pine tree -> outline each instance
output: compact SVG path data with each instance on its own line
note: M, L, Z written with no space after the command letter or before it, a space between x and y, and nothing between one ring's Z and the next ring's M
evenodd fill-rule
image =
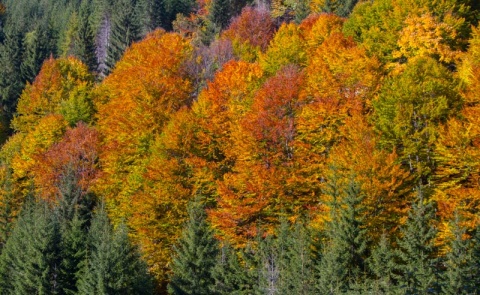
M402 275L399 279L399 286L407 294L426 294L438 289L438 280L437 261L436 257L438 250L434 242L437 231L432 225L435 215L433 204L427 201L424 195L424 188L419 187L417 190L417 197L410 210L406 224L402 227L401 231L402 237L398 240L399 250L399 257L402 262L400 268Z
M329 228L327 233L329 240L325 247L322 260L319 266L319 278L317 282L317 291L323 294L335 294L339 292L346 292L349 288L350 283L358 280L365 272L365 261L367 246L367 238L363 223L363 213L364 209L362 205L363 195L360 189L360 185L352 179L342 194L342 199L338 201L338 189L335 184L329 192L332 199L330 207L331 213L331 220L328 226ZM332 183L336 183L335 176L334 177Z
M77 284L78 290L78 294L152 294L152 284L145 265L140 258L136 248L130 243L127 230L125 225L120 225L118 230L114 232L110 224L103 205L101 205L92 219L92 223L89 231L88 244L86 255L87 259L83 264L83 268L81 271L80 279Z
M217 240L214 237L213 231L207 221L204 208L199 199L195 199L190 205L188 210L189 214L189 219L185 226L182 235L173 251L175 252L172 263L172 272L171 281L168 286L169 294L211 294L212 287L215 283L213 274L219 248Z
M443 294L451 295L458 294L474 294L470 286L472 281L472 270L469 265L470 257L468 249L470 245L470 240L464 239L465 229L460 227L460 223L458 214L456 214L453 229L454 238L451 242L450 246L451 250L446 255L444 264L446 268L445 272L442 275L442 284L441 288Z

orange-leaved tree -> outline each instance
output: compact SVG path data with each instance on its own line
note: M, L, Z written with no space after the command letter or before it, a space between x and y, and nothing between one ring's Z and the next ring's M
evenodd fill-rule
M97 164L99 149L100 149L98 132L81 121L75 128L69 128L59 142L51 146L48 150L43 153L35 155L36 161L35 165L32 169L32 174L37 191L37 195L46 200L56 202L60 193L59 189L65 177L72 175L76 186L81 189L82 196L90 192L93 185L99 174L98 164Z
M271 231L278 220L280 215L284 214L291 217L299 215L310 200L299 197L290 183L294 169L295 154L293 148L293 143L296 133L295 127L297 114L303 103L299 95L301 86L303 82L303 74L295 66L287 66L265 82L255 96L250 110L240 119L239 124L232 126L232 134L233 148L231 152L235 154L236 160L231 172L227 173L219 183L217 203L217 207L210 210L209 214L214 226L220 229L222 235L237 245L244 243L246 238L254 236L260 224Z
M379 63L375 58L371 58L349 38L344 37L341 33L333 33L324 40L311 57L307 66L305 86L302 95L305 96L306 103L298 117L297 128L298 135L295 141L295 149L298 155L299 167L297 172L304 185L320 199L321 187L326 181L327 159L331 150L344 136L340 130L346 119L354 115L361 115L370 109L370 101L377 88L381 71Z
M480 172L480 102L479 98L480 88L480 28L474 28L469 50L463 57L458 73L462 83L461 93L463 100L463 107L459 115L449 119L439 130L439 135L435 150L435 158L438 167L435 173L434 178L437 188L433 197L437 201L440 215L443 221L442 238L447 238L451 232L449 224L457 212L462 218L462 222L470 229L475 228L480 221L478 215L480 208L480 194L479 190Z
M365 209L364 220L368 236L373 240L378 240L383 232L396 233L399 226L405 219L410 206L411 196L412 178L409 172L404 170L398 159L396 151L389 151L378 148L379 137L367 122L368 117L361 115L356 115L345 119L345 124L338 129L342 136L342 140L330 151L328 162L329 166L336 168L339 179L342 183L348 183L352 176L361 186L364 197L362 202ZM328 214L317 214L315 223L321 224L324 219L328 218Z
M260 7L256 8L248 6L243 9L241 14L237 17L233 19L228 29L222 33L222 37L231 40L233 45L235 54L244 61L255 61L258 57L259 53L265 51L271 38L274 36L275 26L268 10Z
M168 123L178 110L192 102L192 85L183 67L186 60L190 57L192 49L188 41L177 34L156 30L147 36L144 40L134 44L128 49L113 71L96 90L97 126L100 135L102 146L99 159L102 171L101 175L94 189L97 194L106 198L109 214L115 224L123 220L132 228L132 235L141 247L154 274L160 278L164 278L165 260L162 267L157 267L165 253L153 253L159 249L147 243L152 232L157 230L162 220L139 220L147 214L152 217L156 216L157 207L148 205L157 199L153 190L145 191L146 176L151 158L156 151L153 147ZM169 251L168 247L163 247L162 251ZM162 165L154 169L164 169ZM144 225L150 221L155 224ZM160 241L151 241L158 244Z

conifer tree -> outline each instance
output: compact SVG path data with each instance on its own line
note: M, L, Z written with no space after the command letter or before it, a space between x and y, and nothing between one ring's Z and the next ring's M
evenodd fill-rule
M285 254L284 251L286 249L278 249L272 235L268 235L266 238L262 238L260 242L256 253L259 264L258 265L258 292L261 294L279 294L280 278L280 269L281 261Z
M1 188L0 205L0 254L12 230L13 226L13 213L14 199L12 177L12 172L9 167L5 167L6 170L5 177L0 187Z
M477 226L475 233L471 241L471 244L469 248L469 256L468 265L471 272L470 287L473 294L480 294L480 226Z
M81 219L77 212L68 224L64 224L62 231L61 257L62 255L60 278L62 290L64 294L77 294L78 290L77 285L81 275L81 268L86 258L86 237L87 237L84 226L85 221Z
M227 27L232 16L231 13L230 0L213 0L211 6L210 17L212 22L216 24L220 29L223 29Z
M417 195L409 212L407 221L401 230L402 237L398 240L399 250L399 257L402 262L399 266L402 274L399 280L399 287L407 294L426 294L438 289L438 280L437 261L436 257L438 250L434 240L437 232L432 223L435 217L433 204L424 197L424 188L420 187L417 190Z
M442 275L442 284L441 288L443 294L451 295L458 294L475 294L471 285L472 281L472 275L473 271L468 263L471 257L468 249L470 245L470 240L464 239L465 229L461 227L458 214L456 214L453 229L454 238L451 242L450 246L450 250L446 255L444 264L446 268L445 272Z
M341 195L342 199L338 200L338 187L331 187L329 194L332 198L330 209L331 211L331 218L327 235L329 239L320 264L318 272L320 277L317 281L317 291L323 294L335 294L348 291L350 284L360 278L365 272L365 261L367 246L367 239L363 221L363 215L364 209L362 203L363 195L360 189L360 185L352 179L348 184ZM337 183L334 175L332 183Z
M189 15L193 10L196 1L190 0L163 0L163 8L165 11L165 18L162 23L162 27L166 30L170 31L173 28L172 23L176 18L178 14Z
M369 281L371 288L375 293L384 294L396 294L398 290L396 283L397 274L395 272L397 268L395 258L396 258L395 253L391 246L386 234L387 233L383 233L377 246L373 248L371 255L367 261L370 271L373 276L373 280Z
M313 280L313 263L310 250L311 240L308 232L304 226L303 222L297 222L291 229L286 219L283 219L278 229L276 244L276 248L279 254L279 279L278 290L279 294L310 294L313 290L312 286Z
M140 24L141 10L140 1L136 0L120 0L114 8L112 16L112 24L107 55L107 63L108 71L112 71L116 63L121 57L126 49L134 42L138 41L142 38L143 29Z
M225 243L221 248L217 257L217 261L215 266L212 272L212 276L216 283L212 286L211 293L226 294L241 294L243 283L242 276L243 268L240 263L239 258L234 248L229 244Z
M325 0L324 4L323 5L323 11L330 13L334 13L342 17L347 17L352 11L358 1L359 0Z
M97 294L101 295L110 294L151 294L152 290L151 281L145 265L141 260L135 247L130 243L125 225L120 225L118 230L114 232L111 226L103 205L101 205L93 218L89 233L86 257L78 284L78 294Z
M57 217L48 206L43 202L34 203L34 201L29 201L22 211L20 216L9 240L8 240L2 253L0 265L3 269L0 270L0 274L8 276L1 285L2 293L11 294L54 294L60 292L61 288L59 279L60 269L60 229Z
M87 244L87 226L90 221L91 201L88 195L84 193L78 183L78 175L73 168L69 168L63 176L62 174L58 188L59 190L56 211L59 217L61 226L62 233L61 256L62 256L60 277L62 290L66 294L75 294L78 292L77 285L81 275L82 266L86 258Z
M78 57L84 64L88 66L89 70L93 72L97 72L98 66L96 55L95 36L92 25L90 20L91 12L91 6L90 1L83 1L80 8L79 13L79 21L77 33L77 41L76 52L73 54Z
M10 120L13 116L13 112L15 111L18 99L24 86L24 82L20 74L20 70L22 62L23 45L22 34L14 27L9 27L5 32L5 39L3 43L0 47L0 67L2 74L0 77L0 88L1 106Z
M150 29L153 30L157 28L163 27L163 24L166 19L166 13L164 4L164 0L151 0L150 3L148 11L150 24L149 25Z
M58 34L53 26L52 22L47 18L37 25L34 31L30 32L24 39L24 46L25 50L23 54L23 60L20 68L21 70L22 79L31 83L37 75L45 59L49 58L51 56L56 56L56 45Z
M198 197L190 205L188 211L189 215L189 219L185 226L182 235L173 251L175 252L172 263L172 272L171 281L168 286L169 294L211 294L212 287L215 283L213 274L219 248L217 240L214 237L214 233L207 221L206 212Z

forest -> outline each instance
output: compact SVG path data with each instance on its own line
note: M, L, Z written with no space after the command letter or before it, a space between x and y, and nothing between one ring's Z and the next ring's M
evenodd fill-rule
M471 0L0 0L0 294L272 294L480 294L480 1Z

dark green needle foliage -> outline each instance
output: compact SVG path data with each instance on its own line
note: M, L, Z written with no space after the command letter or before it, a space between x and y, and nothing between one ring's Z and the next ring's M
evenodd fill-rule
M474 291L472 287L472 275L474 272L468 263L470 260L469 245L470 247L470 240L464 239L465 229L460 226L460 218L457 213L453 226L453 230L454 238L451 242L450 246L451 248L444 259L445 271L442 277L442 293L450 295L459 294L474 294Z
M142 11L142 7L139 0L119 0L113 9L111 29L107 57L108 72L112 71L116 63L121 57L128 46L129 46L134 42L138 41L142 38L144 29L141 24Z
M57 217L49 206L43 202L28 201L20 216L16 225L2 253L0 265L0 274L2 274L3 280L1 284L1 294L54 294L61 291L60 278L61 252L59 247L61 242L60 227Z
M242 294L245 284L244 275L244 269L240 262L238 255L233 247L228 244L224 244L221 248L218 254L216 264L212 272L212 276L215 282L211 289L211 294Z
M79 11L79 21L77 34L76 39L77 45L76 43L74 55L78 57L82 62L88 66L89 70L93 72L97 71L98 66L96 54L95 37L92 24L90 18L92 13L91 8L90 1L83 1Z
M79 294L97 294L101 295L114 294L152 294L152 284L145 265L140 259L137 249L130 242L128 238L128 233L125 225L120 225L118 229L114 231L111 226L103 205L98 208L96 213L93 218L89 233L86 256L78 285Z
M438 281L439 277L437 256L438 250L434 242L437 231L433 226L432 222L434 221L435 215L434 207L432 202L428 202L424 195L424 188L420 187L417 190L417 195L410 210L406 224L402 227L401 231L402 237L398 240L399 250L398 254L401 261L400 268L402 275L399 280L399 287L407 294L426 294L438 292Z
M326 0L323 9L325 12L334 13L342 17L346 17L349 16L356 4L357 4L358 0Z
M169 294L211 294L211 288L215 283L213 272L217 262L216 258L219 251L219 246L213 231L209 225L204 207L198 197L189 205L188 214L189 212L189 219L185 226L177 245L174 249L174 255L172 263L172 272L171 281L168 286Z
M86 257L87 246L86 241L87 235L84 226L85 221L81 219L77 213L76 213L71 221L65 224L62 232L61 257L62 255L60 278L63 294L78 294L77 283L81 276L81 267Z
M22 62L23 48L23 37L20 31L14 27L8 27L8 30L5 29L4 42L0 47L0 66L2 70L2 75L0 75L0 92L2 108L9 119L11 119L16 108L17 101L25 84L20 74L20 70Z
M469 256L468 265L471 272L470 287L473 294L480 294L480 226L477 226L475 233L471 241L469 252Z
M313 282L313 262L310 248L311 244L310 234L305 227L303 222L298 222L291 227L287 220L283 219L277 231L276 248L279 260L278 262L280 274L279 275L278 294L310 294L313 290L312 286Z
M351 283L357 281L365 272L365 262L367 246L367 240L366 233L363 222L364 210L362 203L363 195L360 189L360 185L352 179L342 192L337 186L339 185L334 175L328 192L331 197L331 220L328 226L325 248L321 262L318 266L317 292L324 294L335 294L348 291ZM338 199L340 191L340 199Z
M14 194L12 190L12 172L10 168L5 168L7 169L6 176L0 186L3 194L3 198L2 205L0 208L0 254L12 230L14 222L14 204L15 198Z
M371 290L377 294L398 294L399 290L396 285L396 280L398 277L397 271L396 256L394 251L386 234L387 233L383 233L378 244L374 247L370 256L367 261L370 271L373 277L369 282Z

